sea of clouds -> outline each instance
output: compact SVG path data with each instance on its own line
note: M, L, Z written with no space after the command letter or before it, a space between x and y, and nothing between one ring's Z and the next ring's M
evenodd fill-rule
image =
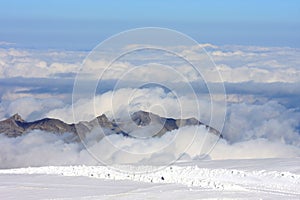
M121 163L166 164L178 159L184 160L201 159L204 155L208 154L204 159L236 159L290 157L300 157L300 107L299 100L300 70L299 49L280 47L226 46L216 46L207 44L203 45L215 61L224 81L227 94L226 115L224 119L222 105L215 99L214 110L220 110L212 115L221 123L225 122L222 134L224 138L220 139L210 133L203 127L194 126L181 128L167 133L160 138L151 138L144 140L124 137L120 135L110 135L102 139L98 139L97 129L93 130L83 142L69 142L69 134L58 135L39 131L33 131L25 135L15 138L9 138L0 134L0 168L31 166L55 165L96 164L100 162L108 164ZM1 99L0 108L0 118L4 119L18 112L25 119L29 121L47 117L57 118L69 123L92 119L96 116L104 113L111 119L121 116L124 110L131 112L139 110L147 110L164 117L181 118L195 117L201 121L209 124L211 116L211 105L208 93L201 91L196 95L196 99L183 88L175 94L160 87L141 88L137 89L130 87L129 80L127 85L112 91L113 80L121 76L120 69L126 69L131 67L132 63L118 62L113 70L104 77L105 88L97 93L93 99L88 98L79 100L72 103L72 88L74 80L74 76L80 68L80 64L88 52L50 51L45 51L10 49L1 48L0 53L0 95ZM191 79L191 84L197 83L197 78L187 66L175 66ZM193 55L197 53L197 46L193 49L182 49L183 54ZM203 72L211 83L218 84L208 72ZM98 62L95 66L103 66L106 62ZM169 73L162 71L160 75L162 78ZM173 85L182 86L176 80ZM195 105L199 106L200 116L197 109ZM77 113L74 120L73 112Z

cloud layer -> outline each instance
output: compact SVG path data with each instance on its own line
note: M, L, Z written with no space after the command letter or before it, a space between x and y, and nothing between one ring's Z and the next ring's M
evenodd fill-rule
M213 160L224 159L244 159L259 158L296 157L300 156L300 149L294 146L261 138L246 141L242 141L230 144L226 141L222 139L216 144L217 140L216 136L207 133L204 127L182 127L184 128L167 133L160 138L155 138L146 140L142 140L124 137L119 135L110 135L101 140L97 140L97 130L94 130L85 141L85 146L81 143L64 141L71 136L67 134L61 135L37 131L15 138L10 138L0 135L0 142L1 146L0 155L0 168L26 167L31 166L62 165L74 165L83 164L87 165L106 164L144 164L167 165L179 159L189 161L196 159L208 159L202 155L209 153L208 158ZM211 147L215 148L210 152Z
M209 133L201 126L184 127L166 134L160 138L154 138L145 140L141 139L128 138L118 135L109 135L102 140L101 131L96 129L89 133L84 142L65 142L70 135L59 135L38 131L34 131L17 138L7 138L1 134L0 142L1 146L0 154L1 168L48 165L65 165L86 164L91 165L99 163L111 164L120 163L161 164L168 164L179 158L186 160L198 159L209 152L209 159L241 159L287 157L300 157L300 148L299 123L300 112L293 109L288 109L275 101L260 104L256 103L249 104L247 103L229 104L223 134L224 138L218 141L217 137ZM184 96L179 99L184 103L179 106L176 98L160 88L135 90L126 88L117 91L105 93L96 97L97 111L93 110L94 104L93 100L84 99L74 104L74 111L80 114L82 120L88 120L101 113L105 113L111 118L122 118L122 111L133 111L141 109L148 110L166 117L182 118L196 116L193 100ZM72 106L62 106L61 102L57 102L59 109L50 109L56 106L53 100L51 105L46 101L41 101L25 98L13 102L21 107L11 105L10 107L16 109L26 108L27 116L33 115L36 111L29 109L40 106L40 112L47 116L56 117L72 123ZM201 110L205 113L209 112L206 100L202 100ZM131 102L123 101L134 92ZM182 113L174 108L184 108ZM210 116L201 116L205 119ZM201 104L201 98L197 101Z
M69 123L92 119L104 112L109 118L121 118L123 113L141 110L150 111L165 117L180 118L195 117L208 125L214 109L213 118L222 125L225 119L223 133L224 139L220 140L209 155L210 159L226 159L292 157L300 156L300 109L299 98L300 72L299 49L289 48L242 46L216 46L207 44L203 45L216 63L216 69L222 74L227 93L227 116L223 116L224 111L217 93L213 98L214 104L213 108L204 80L188 64L164 54L165 60L160 59L161 55L151 52L144 54L133 54L114 63L110 70L103 75L101 84L96 89L95 96L77 99L72 103L72 95L74 78L88 52L56 51L42 51L7 48L0 49L0 119L6 118L18 112L28 121L48 117L58 118ZM160 139L141 140L124 138L117 135L111 135L103 140L98 140L98 130L93 130L85 142L89 149L97 156L107 163L166 163L172 161L182 155L182 159L196 159L204 153L216 142L216 138L207 137L207 133L202 127L185 127L177 131L169 132ZM69 135L58 135L38 131L34 131L17 138L7 138L0 134L0 168L13 167L51 165L94 164L98 162L83 145L75 142L67 143L65 141ZM105 60L87 60L86 67L95 78L109 63ZM197 61L201 46L190 48L176 47L185 55ZM209 69L201 72L206 81L210 82L212 87L217 87L219 83ZM148 55L153 59L149 65L142 65ZM183 148L190 141L194 142L190 149ZM141 83L152 81L157 84L141 85ZM168 145L164 151L158 151L159 147ZM165 64L172 63L172 70ZM114 90L116 83L120 84ZM111 142L119 147L112 146ZM192 90L187 89L190 85Z

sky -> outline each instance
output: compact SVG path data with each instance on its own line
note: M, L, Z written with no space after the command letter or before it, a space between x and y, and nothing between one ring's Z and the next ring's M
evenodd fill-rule
M230 0L224 1L196 1L189 0L185 1L173 0L160 1L156 0L148 1L133 0L129 1L95 1L91 0L85 1L58 0L48 1L29 0L25 1L10 0L6 1L0 0L0 41L15 43L18 47L33 48L42 48L82 50L90 50L100 42L110 36L129 29L149 26L169 28L185 33L201 43L211 43L219 45L230 44L267 46L279 46L300 47L300 2L296 0L269 0L261 1L257 0L247 1Z

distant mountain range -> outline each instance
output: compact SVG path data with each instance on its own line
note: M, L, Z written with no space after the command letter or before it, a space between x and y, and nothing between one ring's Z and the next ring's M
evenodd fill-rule
M209 132L218 136L222 137L219 131L207 125L206 125L194 118L182 119L165 118L149 112L141 111L137 111L130 115L130 119L126 119L122 121L113 119L114 120L109 120L105 114L103 114L90 121L84 121L74 124L68 124L58 119L50 118L46 118L39 120L30 122L24 121L20 115L16 114L7 119L0 122L0 134L4 134L9 137L15 137L20 136L34 130L39 130L59 134L70 133L76 136L84 136L96 128L101 128L98 130L103 130L104 135L113 134L120 134L127 137L133 137L142 138L151 136L152 137L159 137L166 133L166 132L174 130L184 126L204 125ZM143 136L138 134L142 132ZM143 130L145 131L135 131L137 130Z

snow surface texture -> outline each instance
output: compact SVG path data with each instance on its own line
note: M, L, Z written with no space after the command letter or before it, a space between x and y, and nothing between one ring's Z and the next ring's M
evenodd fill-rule
M0 199L13 199L18 198L22 193L22 199L48 198L65 199L69 198L76 199L122 199L158 198L166 197L173 194L175 199L216 198L247 198L299 199L300 195L300 158L294 159L275 159L253 160L235 160L184 162L169 166L162 169L157 166L144 166L124 165L117 167L136 173L124 173L107 166L51 166L35 168L30 168L8 169L0 171Z

